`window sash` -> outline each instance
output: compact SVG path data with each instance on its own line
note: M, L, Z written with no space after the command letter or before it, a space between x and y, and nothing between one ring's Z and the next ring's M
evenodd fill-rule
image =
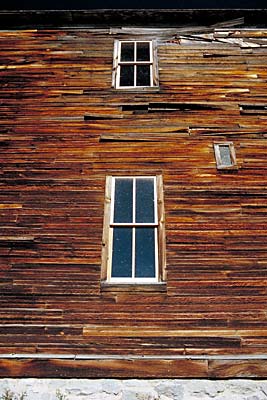
M110 225L133 226L142 226L149 225L153 226L153 225L157 226L158 225L158 221L157 198L157 192L156 177L152 176L126 176L122 177L118 176L119 177L112 177L111 198L111 206ZM133 181L133 208L132 212L133 218L133 222L130 223L126 222L114 222L115 200L115 185L116 179L132 179ZM136 180L138 179L145 179L149 180L153 179L154 191L154 221L152 222L146 223L141 222L143 223L138 223L135 221L136 217Z
M155 277L135 277L136 269L135 261L136 249L136 237L135 226L132 229L132 251L131 258L132 264L131 262L132 269L131 267L132 277L112 277L112 262L113 256L112 258L113 248L113 228L111 228L110 233L110 256L111 254L110 261L108 267L108 281L112 283L154 283L159 281L158 255L158 229L156 226L154 229L154 257L155 263L154 267L155 271Z
M137 283L139 282L146 283L159 282L158 248L158 228L159 224L158 221L157 198L157 192L156 177L146 176L131 177L127 176L123 177L117 176L119 177L112 177L111 186L111 209L109 227L109 245L110 243L109 252L110 256L109 258L107 280L113 283L126 283L133 282ZM132 276L127 278L113 277L112 276L113 248L113 233L115 227L130 227L132 230L132 252L131 256L132 268ZM136 230L139 227L150 228L154 228L154 261L155 277L135 277L136 245ZM131 179L133 182L133 195L132 214L133 222L114 222L115 198L115 189L116 179ZM154 221L149 223L145 222L144 223L136 222L136 181L139 179L149 180L153 179L154 197Z
M118 43L117 50L118 54L117 55L117 62L116 85L117 88L124 88L129 89L134 88L153 87L153 66L154 62L152 41L119 41ZM120 84L121 78L121 67L128 65L133 66L134 68L133 75L134 81L133 85L126 86ZM137 67L140 65L146 65L150 67L149 85L137 85ZM134 43L134 60L130 61L121 61L121 47L122 43ZM149 52L150 60L144 61L137 61L137 43L149 43Z
M153 85L153 63L142 62L134 63L126 62L128 63L124 62L118 65L117 82L117 87L122 88L133 88L152 87ZM121 66L123 65L133 65L134 67L133 78L134 76L134 84L132 85L127 86L123 85L120 85L121 75ZM142 85L137 85L137 66L140 65L148 65L150 68L150 74L149 78L150 82L150 85L146 86Z
M153 62L152 41L119 41L119 51L118 56L119 64L148 64L153 63ZM134 60L126 61L122 61L121 58L121 45L124 43L134 43ZM150 60L142 61L137 60L137 44L139 43L148 43L149 45L149 52Z

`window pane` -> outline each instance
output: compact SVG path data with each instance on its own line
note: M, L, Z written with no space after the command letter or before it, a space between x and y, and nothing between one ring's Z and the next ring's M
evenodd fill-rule
M121 278L126 277L132 277L132 228L125 228L117 227L113 229L113 246L112 263L112 267L111 276L112 278L121 277Z
M150 86L150 65L137 65L137 81L136 85L139 86Z
M121 65L120 68L120 86L134 86L134 66L132 65Z
M123 43L122 41L121 46L121 56L120 60L123 61L134 61L134 42L130 43L130 42Z
M150 47L148 42L142 43L143 42L138 42L137 45L137 61L150 61Z
M154 216L154 179L137 179L136 182L136 222L143 223L154 222L155 217Z
M136 243L135 266L135 274L136 278L141 277L151 278L155 277L155 228L136 228Z
M227 145L220 145L219 148L221 160L222 165L229 166L233 165L232 164L231 156L230 151L230 147Z
M114 222L122 222L126 223L129 222L133 222L133 215L132 211L133 207L133 180L129 178L130 179L120 179L116 178L115 181L115 189L114 212Z

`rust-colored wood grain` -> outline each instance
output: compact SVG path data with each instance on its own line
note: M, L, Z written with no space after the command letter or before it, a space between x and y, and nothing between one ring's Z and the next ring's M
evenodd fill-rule
M196 32L176 27L130 33L128 29L84 27L0 30L1 78L0 125L0 287L1 291L0 330L1 376L183 377L204 376L221 377L266 376L266 360L260 358L267 352L266 284L267 280L267 164L266 29L216 28ZM100 285L103 219L106 175L162 175L166 231L166 283L161 285L135 286ZM152 39L157 41L160 86L158 90L142 92L111 89L114 39ZM237 170L217 171L212 143L231 140L236 150ZM96 360L63 360L59 356L69 354L101 357ZM219 360L174 359L185 356L221 356ZM4 358L10 354L29 354L27 359ZM49 360L33 359L36 354L51 354ZM142 361L141 357L159 356L163 359ZM125 357L124 361L104 358L111 355ZM137 357L133 362L126 359L132 355ZM248 360L234 359L246 355Z

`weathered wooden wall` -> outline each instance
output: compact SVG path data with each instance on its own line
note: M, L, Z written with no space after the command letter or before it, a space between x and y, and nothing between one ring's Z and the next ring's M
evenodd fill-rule
M0 376L198 376L267 376L266 360L260 361L267 348L266 284L267 280L267 185L266 140L267 128L266 61L267 29L221 29L199 32L195 29L176 28L146 32L132 29L106 28L98 29L82 28L0 31L1 68L0 135L0 211L1 230L0 237L1 289L0 330ZM166 220L167 283L161 292L149 286L143 288L117 287L101 290L100 282L104 189L106 175L141 174L152 175L163 174ZM111 90L114 38L157 38L160 81L160 90L146 93ZM219 140L234 141L238 165L238 170L224 172L216 169L212 143ZM95 356L96 360L15 361L6 357L10 353ZM222 356L220 360L178 360L172 356ZM222 361L223 356L255 355L259 360L241 361ZM113 356L128 357L136 356L133 360L100 360ZM146 359L142 362L138 356L161 356L158 360ZM163 111L171 104L173 111Z

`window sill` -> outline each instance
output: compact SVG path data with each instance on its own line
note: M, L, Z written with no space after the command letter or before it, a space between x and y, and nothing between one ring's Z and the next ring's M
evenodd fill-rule
M230 166L217 166L217 170L221 172L225 172L230 171L228 172L234 171L238 171L238 169L239 169L237 165L234 165Z
M128 87L120 87L116 88L114 87L111 89L115 92L134 92L138 93L147 92L158 92L160 91L160 87L158 86L153 86L149 87Z
M166 282L148 283L111 283L104 281L102 282L101 283L101 291L104 292L140 292L144 293L151 292L166 292L167 290L167 286Z

